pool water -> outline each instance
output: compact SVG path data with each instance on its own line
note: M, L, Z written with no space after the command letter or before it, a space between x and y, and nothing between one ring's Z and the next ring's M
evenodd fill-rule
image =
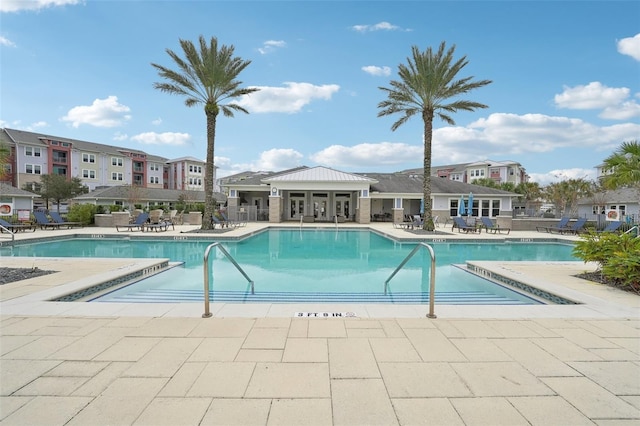
M255 294L251 294L249 283L220 250L213 249L210 254L210 280L212 301L277 303L304 302L412 303L417 304L428 303L431 259L427 250L421 250L389 281L388 294L384 295L384 283L396 268L415 247L416 243L398 243L373 232L362 230L275 230L271 229L244 240L221 243L255 284ZM215 241L101 239L73 239L14 246L13 256L168 258L183 265L100 297L96 301L141 302L203 301L203 255L207 246ZM539 303L526 296L468 273L456 266L471 260L500 260L555 261L576 260L572 255L572 246L552 243L432 243L436 258L436 303L465 304L532 304Z

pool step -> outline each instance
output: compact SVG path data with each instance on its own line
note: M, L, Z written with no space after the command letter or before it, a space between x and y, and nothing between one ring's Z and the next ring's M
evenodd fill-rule
M412 292L390 293L386 295L379 293L331 293L327 294L303 292L257 292L253 294L240 291L214 291L211 298L211 302L244 303L358 303L373 304L377 303L394 304L429 304L429 292ZM136 292L112 298L104 302L133 303L144 303L199 302L203 301L203 291L189 290L157 290ZM435 299L435 304L466 305L522 305L526 303L485 292L436 292Z

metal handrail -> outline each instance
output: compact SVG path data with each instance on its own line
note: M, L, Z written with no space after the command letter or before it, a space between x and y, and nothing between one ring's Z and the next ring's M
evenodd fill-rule
M300 229L302 228L303 224L303 217L305 216L301 215L300 218Z
M14 242L15 240L15 236L13 232L9 229L1 225L0 224L0 229L7 232L11 237L11 241Z
M385 282L384 285L384 294L386 295L389 282L397 273L410 259L422 247L427 248L430 254L431 260L430 283L430 291L429 312L426 316L429 318L437 318L434 312L435 292L435 277L436 263L435 254L433 248L424 242L420 242L400 264L393 272Z
M636 237L640 237L640 229L638 225L635 225L628 230L623 233L626 234L627 234L634 230L636 230Z
M338 216L336 215L334 215L334 218L336 230L338 230Z
M247 280L251 286L251 294L254 294L254 283L230 254L218 241L209 245L204 252L204 297L205 295L204 306L205 311L202 317L204 318L208 318L212 316L210 309L209 273L209 255L212 248L217 247L231 262L236 268Z

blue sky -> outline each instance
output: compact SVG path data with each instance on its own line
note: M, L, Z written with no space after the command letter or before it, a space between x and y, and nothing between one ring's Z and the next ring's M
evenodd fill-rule
M398 117L377 117L377 104L385 98L380 86L388 87L414 46L437 48L441 41L456 45L456 57L466 55L469 63L459 75L494 81L464 97L490 106L486 109L455 114L455 126L434 121L433 165L488 160L518 160L534 180L543 184L568 178L594 178L596 166L625 140L640 139L640 2L632 1L219 1L1 0L0 9L0 126L137 149L169 158L188 156L204 159L206 143L205 116L201 106L186 108L183 98L162 93L152 87L160 80L151 62L175 68L164 49L181 53L179 39L218 38L220 44L235 45L235 55L252 62L240 76L245 86L260 87L260 92L236 101L251 112L218 120L215 154L219 177L246 170L281 170L301 165L321 165L351 172L391 172L422 166L422 122L417 116L392 133L391 126Z

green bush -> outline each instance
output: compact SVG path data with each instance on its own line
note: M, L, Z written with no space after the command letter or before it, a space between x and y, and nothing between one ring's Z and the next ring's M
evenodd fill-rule
M586 262L594 262L598 263L602 276L621 288L640 291L640 238L627 234L604 233L600 234L594 233L583 234L580 241L576 243L573 252L575 256Z
M71 206L67 215L67 220L73 222L81 222L84 224L94 224L94 218L97 209L95 205L91 204L76 204Z
M118 212L122 211L122 206L118 205L109 205L108 208L110 213L114 212Z

